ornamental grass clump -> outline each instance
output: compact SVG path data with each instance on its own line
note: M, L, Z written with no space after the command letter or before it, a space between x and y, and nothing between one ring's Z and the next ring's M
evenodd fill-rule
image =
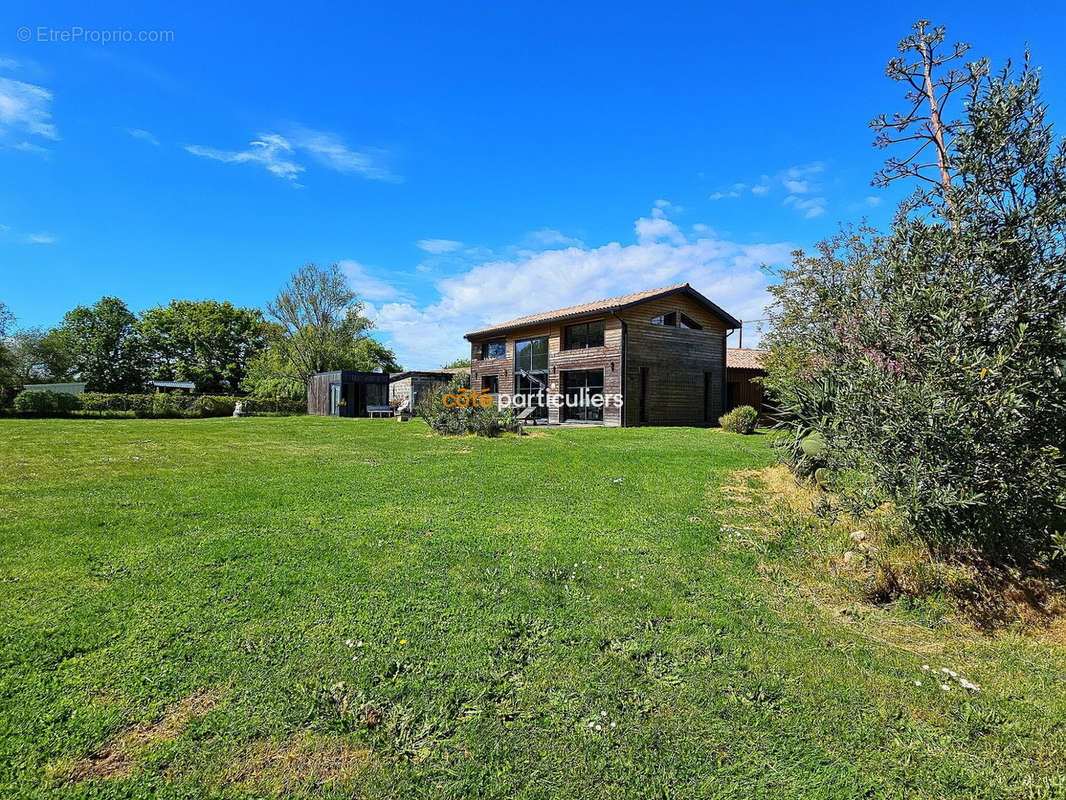
M719 424L725 431L747 435L754 433L759 417L758 413L753 407L744 405L737 407L719 418Z
M522 427L511 410L501 411L495 402L485 405L478 401L482 396L474 396L470 391L468 374L458 373L448 385L423 394L419 402L419 413L434 431L443 435L462 435L471 434L488 437L497 437L507 432L520 433Z

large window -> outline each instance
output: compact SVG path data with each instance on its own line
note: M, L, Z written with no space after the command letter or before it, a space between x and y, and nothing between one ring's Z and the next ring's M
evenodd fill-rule
M566 327L564 333L564 349L569 350L604 346L604 336L605 324L603 320L599 320L586 323L582 323Z
M515 370L525 370L530 372L547 371L548 353L548 337L539 337L531 339L520 340L515 343Z
M388 406L388 385L380 383L370 383L365 385L365 390L366 406Z
M676 327L677 323L677 312L670 312L655 317L651 319L651 324L659 326L672 327Z
M505 340L496 340L487 342L482 345L482 359L501 359L506 357L506 344Z
M547 419L546 405L548 389L547 369L548 365L548 341L547 336L516 341L515 348L514 394L526 398L523 408L533 406L537 409L533 416L538 419Z
M494 375L482 377L482 391L494 395L499 394L499 387L498 376Z
M604 375L603 370L588 370L586 371L567 371L562 373L564 401L563 418L569 420L592 422L603 420L603 405Z

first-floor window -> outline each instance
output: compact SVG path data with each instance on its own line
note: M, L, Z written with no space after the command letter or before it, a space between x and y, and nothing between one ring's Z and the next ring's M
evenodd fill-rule
M492 375L490 376L482 376L482 391L494 395L499 394L499 383L498 376Z
M582 370L562 372L564 402L563 419L590 422L603 420L604 370Z

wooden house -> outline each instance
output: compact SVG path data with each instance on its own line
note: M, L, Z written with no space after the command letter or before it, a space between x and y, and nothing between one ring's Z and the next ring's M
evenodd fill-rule
M471 332L464 337L471 343L471 388L524 397L532 404L542 396L566 398L563 404L537 406L531 416L548 423L580 422L619 426L658 425L714 425L726 406L726 336L742 323L685 283L531 315ZM619 403L596 403L595 397L620 399Z
M762 379L766 373L763 363L763 358L767 351L748 348L728 348L726 355L727 374L726 405L727 410L744 405L752 406L763 417L770 411L769 404L764 402Z

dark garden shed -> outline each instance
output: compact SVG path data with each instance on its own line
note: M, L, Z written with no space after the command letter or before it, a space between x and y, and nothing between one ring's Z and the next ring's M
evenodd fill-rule
M365 417L389 412L389 374L381 372L365 372L344 370L314 374L310 379L308 389L308 414L350 417Z

